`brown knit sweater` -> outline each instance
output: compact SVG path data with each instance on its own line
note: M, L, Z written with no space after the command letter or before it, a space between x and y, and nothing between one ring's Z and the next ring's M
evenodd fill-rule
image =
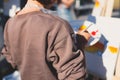
M65 21L56 16L51 16L53 15L48 14L38 11L35 12L27 13L26 14L18 15L8 20L5 27L4 36L5 46L2 51L2 53L6 56L7 60L11 63L14 68L18 68L19 72L20 72L21 78L23 80L81 80L81 79L85 74L85 64L84 55L79 46L76 46L79 44L80 45L85 46L82 44L86 42L84 41L80 43L81 40L77 38L78 43L76 44L75 45L74 33L69 24Z

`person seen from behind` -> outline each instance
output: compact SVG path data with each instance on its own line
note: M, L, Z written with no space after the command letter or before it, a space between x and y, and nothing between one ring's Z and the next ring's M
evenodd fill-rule
M24 8L20 11L12 18L9 19L6 24L4 32L4 48L3 48L1 53L5 56L8 61L12 66L14 68L18 69L20 73L21 79L22 80L85 80L86 71L85 62L85 58L83 50L86 44L90 37L90 33L78 31L76 35L68 22L61 18L52 14L53 13L49 9L56 0L27 0L27 2Z

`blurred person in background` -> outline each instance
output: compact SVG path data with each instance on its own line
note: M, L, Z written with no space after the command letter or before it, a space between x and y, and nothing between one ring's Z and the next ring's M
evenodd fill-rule
M57 4L57 8L58 16L68 21L71 21L76 19L75 12L74 14L74 10L73 7L74 9L73 5L75 0L58 0Z
M86 71L85 62L85 58L83 50L86 44L90 37L90 34L85 31L85 32L78 31L76 35L73 30L67 21L54 15L53 14L49 9L56 0L28 0L24 8L18 12L15 16L9 19L6 24L4 32L4 48L3 48L1 53L5 56L8 61L12 66L14 68L19 70L21 78L21 80L85 80Z

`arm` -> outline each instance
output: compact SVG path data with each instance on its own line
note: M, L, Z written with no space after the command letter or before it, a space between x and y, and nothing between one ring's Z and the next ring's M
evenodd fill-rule
M52 62L53 67L55 68L58 74L58 79L61 80L77 80L85 78L86 69L85 68L85 57L82 51L81 51L79 46L77 46L77 45L86 44L87 40L82 36L78 34L77 37L72 36L75 35L68 32L71 32L64 29L61 29L63 28L62 26L66 26L70 27L67 25L62 25L61 28L59 30L57 37L57 41L55 41L54 47L50 49L49 54L48 52L49 56L49 61ZM74 38L77 38L78 43L76 45L75 43ZM78 39L82 39L86 41L83 42L79 41ZM85 46L83 45L82 45L83 47Z
M4 45L2 49L1 54L4 55L7 60L12 66L13 67L15 67L15 65L12 59L12 57L10 53L9 48L8 35L7 26L8 28L8 22L7 22L5 27L4 34Z
M79 30L76 35L78 36L76 36L77 38L77 42L80 43L82 44L80 45L76 45L82 50L84 50L86 44L90 38L92 36L86 31L82 32Z

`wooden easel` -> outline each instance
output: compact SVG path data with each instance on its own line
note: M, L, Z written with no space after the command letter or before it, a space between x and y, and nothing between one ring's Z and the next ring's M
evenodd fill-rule
M114 0L103 0L105 1L101 0L96 0L93 10L92 15L94 16L98 16L111 17L112 15L113 8ZM119 54L117 58L115 69L114 76L113 74L113 79L111 80L120 80L120 51Z
M106 1L105 5L106 3L104 15L106 17L111 17L112 15L113 10L114 0L106 0Z
M115 69L115 73L113 77L113 80L120 80L120 51L117 58L117 60Z
M100 16L111 17L112 15L113 8L114 0L96 0L95 3L92 14L94 16Z
M103 12L102 16L109 17L113 16L112 15L113 8L114 0L106 0L106 1L105 5L103 9L104 9ZM119 52L116 63L115 72L113 76L113 80L120 80L120 52Z

